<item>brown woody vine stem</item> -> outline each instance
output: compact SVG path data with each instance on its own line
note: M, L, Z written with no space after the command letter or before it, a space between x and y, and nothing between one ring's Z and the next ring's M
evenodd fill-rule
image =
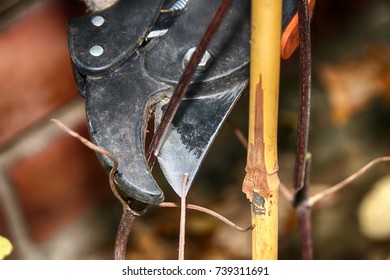
M311 161L307 159L307 151L310 119L311 99L311 45L310 22L310 13L308 4L308 0L298 0L298 12L299 34L300 46L299 50L300 72L300 107L298 125L298 133L293 185L295 191L294 204L297 210L300 227L301 237L301 244L304 259L312 259L311 224L310 214L311 210L306 204L308 198L307 194L309 185L308 182Z

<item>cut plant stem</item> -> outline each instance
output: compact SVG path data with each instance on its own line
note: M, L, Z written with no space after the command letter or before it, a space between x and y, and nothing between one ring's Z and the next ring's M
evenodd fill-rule
M186 214L186 202L187 186L189 174L184 172L183 177L182 186L181 207L180 223L179 244L179 249L178 260L184 260L185 246L185 234Z
M243 191L251 202L251 211L252 223L255 227L252 232L252 259L277 259L278 241L278 196L279 186L277 152L277 128L280 60L280 45L282 14L282 0L252 0L251 56L250 75L249 128L246 174L243 184Z
M114 259L117 260L125 260L126 258L126 252L128 237L132 227L134 221L136 217L130 210L129 208L125 207L123 207L123 211L117 234L116 241L115 239Z

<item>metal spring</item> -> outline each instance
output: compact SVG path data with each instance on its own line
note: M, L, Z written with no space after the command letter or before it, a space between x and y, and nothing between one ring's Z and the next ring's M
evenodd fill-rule
M188 3L189 0L177 0L170 8L170 10L175 11L180 11L184 9Z

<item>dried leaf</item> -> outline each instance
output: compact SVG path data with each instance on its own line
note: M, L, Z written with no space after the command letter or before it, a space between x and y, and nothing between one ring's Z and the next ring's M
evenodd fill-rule
M13 247L10 241L6 238L0 235L0 260L4 259L6 257L12 253Z
M343 125L355 114L365 110L369 104L373 99L379 97L390 101L390 48L372 46L367 51L365 56L360 59L352 59L336 64L323 65L320 70L320 76L325 87L331 109L331 119L337 125Z

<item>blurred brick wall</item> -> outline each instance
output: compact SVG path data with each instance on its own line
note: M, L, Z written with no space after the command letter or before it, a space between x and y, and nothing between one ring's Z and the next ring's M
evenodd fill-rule
M78 93L74 83L67 46L67 33L66 26L68 18L84 12L78 1L40 1L25 9L10 21L0 27L0 234L10 239L15 248L12 259L37 258L78 258L76 254L62 255L53 255L44 247L73 224L83 219L100 204L111 199L106 176L102 171L93 152L84 147L81 143L65 134L49 120L54 117L61 120L83 135L87 135L83 100Z

